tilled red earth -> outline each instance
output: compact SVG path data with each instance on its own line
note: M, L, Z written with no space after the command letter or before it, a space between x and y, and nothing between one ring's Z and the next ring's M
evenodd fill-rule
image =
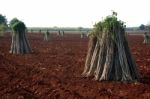
M145 45L141 42L143 42L143 37L139 35L129 35L129 43L132 50L132 54L134 55L139 71L141 75L140 82L128 83L127 82L103 81L101 82L95 81L91 78L83 78L81 75L84 68L85 59L87 50L88 40L87 38L81 39L80 35L74 34L66 34L63 38L55 35L51 35L53 36L49 42L43 41L43 34L28 34L28 38L31 46L33 50L33 54L19 55L15 55L9 54L10 46L11 42L11 38L8 34L4 37L0 37L0 99L97 99L129 99L150 99L150 45Z

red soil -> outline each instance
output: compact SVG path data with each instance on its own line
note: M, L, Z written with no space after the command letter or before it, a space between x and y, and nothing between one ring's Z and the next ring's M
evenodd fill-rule
M95 81L91 78L83 78L81 75L83 71L87 49L88 38L80 39L80 35L74 35L76 34L69 35L69 34L64 37L59 37L54 34L49 42L43 41L43 36L40 34L28 34L29 41L31 46L33 50L33 54L19 55L15 55L9 54L10 47L11 41L11 37L8 35L4 37L0 37L0 99L96 99L94 98L101 99L107 99L111 98L116 99L146 99L150 98L150 45L145 45L142 43L143 37L139 35L129 36L129 43L138 66L139 71L141 75L140 82L133 83L121 82L109 81L111 82L105 81L101 82Z

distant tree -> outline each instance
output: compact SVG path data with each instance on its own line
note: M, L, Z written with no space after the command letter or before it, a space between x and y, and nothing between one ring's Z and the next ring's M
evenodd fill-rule
M10 53L15 54L24 54L32 52L31 51L31 49L28 43L26 36L26 27L24 23L25 22L19 21L17 18L17 21L14 21L14 19L9 22L11 22L10 25L13 31L12 36L12 40Z
M7 24L7 20L6 17L1 14L0 15L0 24Z
M140 30L145 30L145 26L146 25L142 24L139 26Z
M8 28L7 24L7 20L6 17L0 14L0 36L2 36L7 29Z

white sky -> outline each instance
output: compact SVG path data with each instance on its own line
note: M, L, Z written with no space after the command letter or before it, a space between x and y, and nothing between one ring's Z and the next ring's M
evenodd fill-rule
M118 18L126 23L127 26L138 26L143 23L143 24L147 24L150 19L150 0L0 0L0 14L5 15L9 22L12 18L16 17L21 20L24 21L28 28L29 27L51 27L55 26L62 27L80 27L78 26L85 27L91 27L95 24L94 23L99 21L104 17L111 14L111 10L115 10L118 14Z

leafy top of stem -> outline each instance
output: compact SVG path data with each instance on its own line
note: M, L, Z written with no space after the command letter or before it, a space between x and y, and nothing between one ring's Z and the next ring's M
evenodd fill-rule
M96 36L97 37L103 33L109 33L114 34L111 36L115 37L116 33L120 33L120 31L123 32L125 32L125 27L127 27L123 24L125 23L117 19L117 14L113 12L113 14L108 16L105 17L107 18L103 18L105 19L95 24L93 29L91 33L88 35L92 36Z

